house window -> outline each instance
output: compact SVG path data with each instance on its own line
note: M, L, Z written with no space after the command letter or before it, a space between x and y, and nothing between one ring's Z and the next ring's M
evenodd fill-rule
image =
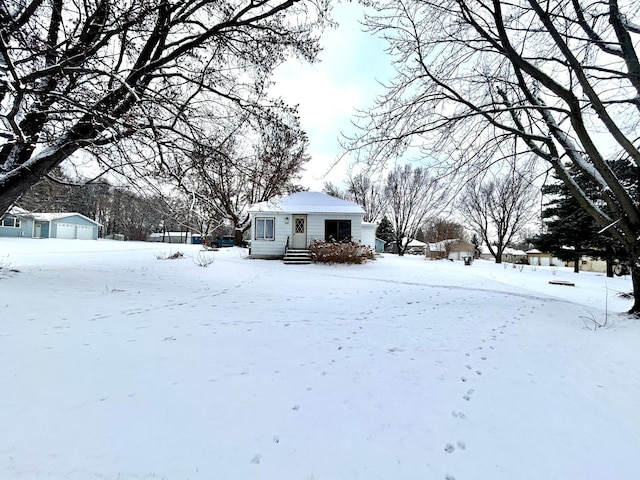
M325 220L325 241L331 241L333 240L338 241L347 241L351 240L351 220Z
M256 218L255 225L255 240L274 240L274 218Z
M4 217L2 221L2 226L7 227L12 227L19 228L20 226L20 219L15 217Z

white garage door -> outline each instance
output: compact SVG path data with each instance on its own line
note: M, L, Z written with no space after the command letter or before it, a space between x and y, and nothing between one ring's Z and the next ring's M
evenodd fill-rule
M93 235L93 227L89 226L77 225L76 236L77 240L78 239L90 240L94 238Z
M76 239L76 226L72 224L58 223L57 226L57 231L56 238L63 239Z

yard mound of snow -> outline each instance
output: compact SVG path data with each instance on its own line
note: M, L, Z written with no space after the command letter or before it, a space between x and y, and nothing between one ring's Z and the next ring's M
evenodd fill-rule
M631 291L630 280L557 268L515 268L478 260L472 264L387 255L365 265L285 265L281 262L248 259L246 249L232 248L212 253L214 261L204 269L197 264L199 246L115 241L0 239L0 272L13 269L19 272L0 278L0 426L0 479L164 479L168 480L225 479L405 480L422 479L587 479L636 478L640 469L640 415L637 397L640 387L640 322L622 314L631 304L618 293ZM572 281L576 287L552 285L551 280ZM167 259L178 251L183 258Z

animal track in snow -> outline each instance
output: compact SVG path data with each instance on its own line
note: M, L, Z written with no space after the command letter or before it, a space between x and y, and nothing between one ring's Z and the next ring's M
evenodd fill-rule
M444 451L448 453L453 453L455 451L455 447L451 444L449 443L445 445Z

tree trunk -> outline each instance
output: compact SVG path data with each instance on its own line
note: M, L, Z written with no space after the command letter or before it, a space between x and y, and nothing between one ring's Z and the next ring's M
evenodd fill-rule
M609 279L614 277L613 266L614 260L614 256L612 247L608 244L607 244L605 248L606 262L606 275Z
M581 254L576 254L574 257L574 273L579 273L580 269L579 270L580 263Z
M640 317L640 265L637 264L633 258L630 264L630 268L633 288L634 302L632 307L628 313L638 317Z
M497 264L501 264L502 262L503 253L503 249L499 247L498 246L497 251L495 257L495 263Z

